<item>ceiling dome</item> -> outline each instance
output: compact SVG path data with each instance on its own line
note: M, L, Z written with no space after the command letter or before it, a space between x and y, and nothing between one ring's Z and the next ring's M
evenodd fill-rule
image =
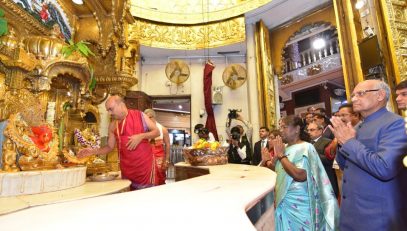
M196 24L222 20L234 17L260 7L272 1L270 0L175 0L171 1L165 0L147 0L145 1L131 0L131 12L133 16L158 22L178 24Z

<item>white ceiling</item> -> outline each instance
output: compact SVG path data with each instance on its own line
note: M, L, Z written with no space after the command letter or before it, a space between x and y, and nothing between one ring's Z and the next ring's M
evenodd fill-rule
M272 2L266 5L255 10L249 12L245 14L247 24L254 23L261 19L270 30L291 21L292 19L296 19L300 20L300 17L305 15L318 9L322 8L327 5L332 4L332 0L273 0Z
M246 20L246 24L250 24L255 23L261 19L270 30L287 23L294 19L297 20L301 20L301 17L307 14L323 7L327 5L332 4L332 0L273 0L271 3L245 14ZM165 58L177 56L203 56L208 55L208 50L197 50L191 51L154 48L142 46L141 49L141 55L144 59ZM239 55L246 55L246 47L245 42L217 48L213 48L209 50L209 55L219 55L218 52L233 51L239 51Z

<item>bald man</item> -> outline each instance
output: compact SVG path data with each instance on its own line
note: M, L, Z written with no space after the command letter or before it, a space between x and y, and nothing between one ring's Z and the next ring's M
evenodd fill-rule
M118 151L120 159L120 166L123 179L128 179L132 182L131 187L132 190L140 189L153 186L155 183L155 165L151 146L149 140L159 136L159 131L154 122L150 120L148 116L137 110L131 110L127 108L122 98L118 96L110 96L105 104L106 109L112 119L109 126L107 145L98 149L93 149L89 148L80 150L77 157L84 157L92 155L103 155L112 151L117 143Z
M390 90L387 84L379 80L366 80L358 84L351 95L354 112L359 112L364 119L356 133L355 129L350 123L346 124L339 117L333 117L331 128L339 144L336 160L343 171L342 199L340 215L340 230L350 231L371 230L386 230L397 231L406 230L407 204L407 169L402 167L402 158L407 151L407 136L405 131L403 118L387 110L386 105L390 96Z

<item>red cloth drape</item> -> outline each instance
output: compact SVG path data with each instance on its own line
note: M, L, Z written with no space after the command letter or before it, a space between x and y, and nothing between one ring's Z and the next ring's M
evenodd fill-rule
M203 86L204 94L205 107L207 114L207 118L205 127L209 129L210 132L212 132L216 140L219 140L217 132L215 119L213 110L212 105L212 98L211 94L212 94L211 90L212 86L212 72L215 67L209 60L205 65L204 72Z

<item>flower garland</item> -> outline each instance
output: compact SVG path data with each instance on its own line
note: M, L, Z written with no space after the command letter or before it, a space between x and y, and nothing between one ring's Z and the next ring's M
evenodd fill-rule
M82 134L82 133L79 129L75 129L74 132L75 136L77 139L77 140L82 146L94 148L100 148L101 141L99 136L95 134L94 133L95 142L88 141Z

